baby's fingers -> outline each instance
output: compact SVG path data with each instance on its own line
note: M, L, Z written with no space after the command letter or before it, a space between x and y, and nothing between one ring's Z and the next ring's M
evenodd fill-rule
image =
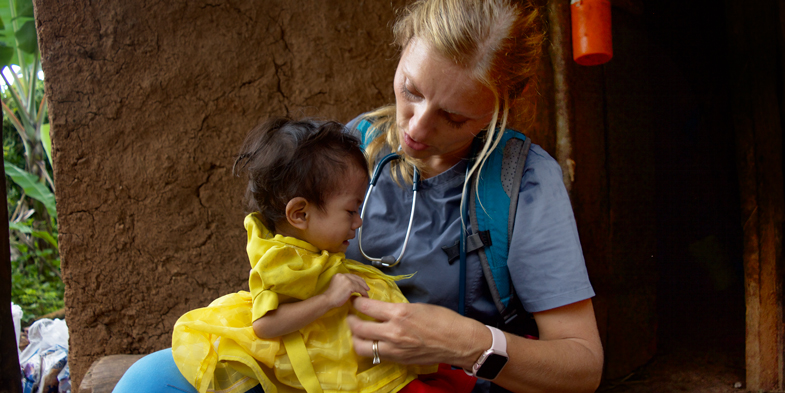
M362 296L367 298L368 297L368 290L370 289L364 281L363 282L362 284L358 284L353 286L353 291L354 293L358 293Z
M354 282L356 283L362 288L366 291L370 290L370 288L367 284L365 280L361 277L357 275L353 274L347 274L346 276Z

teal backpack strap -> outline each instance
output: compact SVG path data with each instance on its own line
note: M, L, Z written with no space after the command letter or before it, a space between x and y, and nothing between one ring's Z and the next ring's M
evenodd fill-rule
M519 190L526 160L531 143L530 139L517 131L506 129L499 143L484 164L481 176L475 174L472 179L468 211L473 235L481 238L483 245L478 251L485 277L496 305L506 324L518 316L518 302L514 301L515 293L507 266L509 246L515 219ZM476 181L479 181L479 187L475 188Z
M354 128L358 130L360 134L361 140L361 148L364 150L369 142L375 138L376 130L372 126L372 122L365 117L357 122Z

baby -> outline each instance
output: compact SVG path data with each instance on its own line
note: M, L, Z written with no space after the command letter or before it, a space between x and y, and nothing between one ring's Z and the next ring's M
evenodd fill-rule
M277 118L265 122L250 132L235 163L234 173L247 175L246 200L251 211L244 221L248 236L247 253L252 267L249 280L250 293L243 291L221 297L206 307L188 312L177 321L173 335L173 355L180 372L198 391L245 392L260 387L266 392L301 390L309 391L397 392L414 380L413 391L439 391L416 379L419 374L435 373L436 366L411 366L360 357L353 351L351 333L345 320L348 313L356 313L348 299L355 295L390 302L407 302L394 281L404 277L389 277L375 268L345 258L344 253L362 222L359 213L368 183L367 161L358 141L339 123ZM459 382L470 391L474 380Z

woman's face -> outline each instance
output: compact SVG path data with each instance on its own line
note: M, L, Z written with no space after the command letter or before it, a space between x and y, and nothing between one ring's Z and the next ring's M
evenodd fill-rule
M433 176L448 169L468 154L474 136L488 125L493 115L494 107L494 96L491 90L470 77L468 72L453 62L433 52L428 44L414 38L403 51L395 76L394 83L396 97L397 121L401 146L405 153L424 162L428 170L427 176Z

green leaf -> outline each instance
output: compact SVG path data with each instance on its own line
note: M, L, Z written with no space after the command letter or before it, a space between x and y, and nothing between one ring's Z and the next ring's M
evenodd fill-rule
M20 65L25 64L29 64L30 61L34 61L33 56L21 51L17 51L17 41L15 34L14 26L18 27L22 25L27 21L33 19L30 17L19 17L18 12L29 8L21 3L27 3L27 0L20 1L8 0L4 0L0 2L0 18L4 22L2 27L0 27L0 41L5 42L8 48L12 48L14 54L11 59L5 64L0 64L1 65L15 64ZM25 63L18 58L19 53L23 55ZM12 4L15 4L14 12L12 10Z
M0 4L0 29L7 30L7 27L10 27L11 23L12 17L9 6L4 2ZM2 34L3 36L8 37L8 32L5 30ZM5 23L8 22L8 24Z
M25 17L34 18L34 12L32 0L18 0L16 3L17 17Z
M29 225L25 223L17 222L9 222L9 229L11 230L15 230L24 233L32 234L33 232L32 226Z
M44 240L57 249L58 245L57 240L50 233L43 231L33 231L32 234L33 236L41 239ZM44 253L44 255L50 254L48 253Z
M14 34L16 38L20 49L25 52L31 54L35 53L38 49L37 42L37 35L35 27L35 24L33 20L27 20Z
M21 187L28 196L43 203L52 218L56 217L55 199L54 195L44 183L40 182L38 178L32 174L23 170L4 160L4 166L6 175L10 177L12 181Z
M40 138L49 162L51 167L53 167L52 159L51 154L51 146L50 127L50 123L42 124L40 128Z
M13 48L8 46L6 42L0 42L0 68L10 65L15 53Z

